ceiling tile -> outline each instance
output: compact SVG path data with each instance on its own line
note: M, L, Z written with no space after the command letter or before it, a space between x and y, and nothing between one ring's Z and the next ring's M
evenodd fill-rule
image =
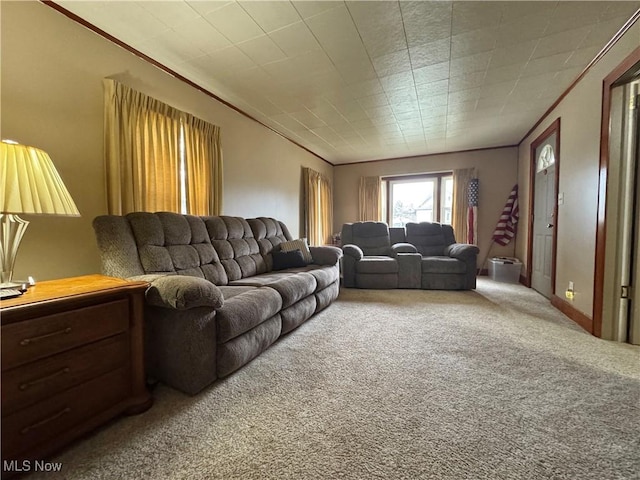
M211 13L207 14L205 18L220 32L233 43L241 42L263 35L264 31L259 26L243 8L238 3L231 3Z
M268 33L300 21L302 19L292 4L287 1L274 1L262 0L260 1L240 1L239 4L264 31Z
M560 53L573 51L581 45L593 28L589 26L545 36L539 40L531 58L534 59L542 57L546 57Z
M291 1L291 3L303 19L309 18L334 8L344 6L344 1L321 0L313 1L309 0Z
M405 49L371 59L372 60L374 68L378 76L383 77L411 70L412 64L409 58L409 51Z
M414 70L413 73L416 85L426 84L448 79L450 64L449 62L445 62L427 66Z
M430 1L402 1L400 4L406 35L408 46L411 47L428 43L451 36L451 26L452 2Z
M501 22L502 14L503 2L453 2L452 36L462 33L480 29L496 27Z
M211 24L201 17L197 17L173 26L172 29L178 35L190 43L196 48L206 53L210 53L220 49L231 45L230 41L219 32Z
M545 14L538 14L516 19L507 23L501 24L495 35L496 41L496 46L501 47L510 46L532 40L538 39L545 31L549 22L549 16Z
M565 52L531 60L525 65L522 71L522 75L526 77L534 75L539 75L551 71L557 71L565 68L565 63L570 57L572 52Z
M450 39L448 38L443 39L428 43L414 46L409 49L411 60L411 67L415 69L434 64L446 62L450 59L451 49Z
M457 76L476 72L485 71L487 68L493 53L488 51L464 57L456 58L451 60L450 71L450 76Z
M377 57L401 50L406 49L407 47L401 13L398 2L378 1L351 1L346 3L357 29L368 52L371 57Z
M286 55L291 57L303 54L307 52L321 49L319 44L304 22L300 21L269 33L270 37Z
M154 1L144 0L146 1L137 2L141 7L149 12L153 16L169 27L171 27L200 17L199 13L192 8L185 2L174 2Z
M451 37L451 59L468 56L478 53L493 50L496 44L497 33L494 29L484 28L455 35Z
M243 42L239 43L236 46L241 50L258 65L262 65L280 60L286 58L285 54L270 38L265 35Z

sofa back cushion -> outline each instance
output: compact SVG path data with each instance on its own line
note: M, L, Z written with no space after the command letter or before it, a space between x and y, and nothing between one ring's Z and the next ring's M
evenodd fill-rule
M350 244L354 244L361 248L365 256L380 255L386 255L390 254L390 238L388 224L381 222L357 222L343 225L341 237L343 245Z
M414 245L423 256L431 256L444 255L444 251L445 247L455 242L452 226L448 225L442 225L438 223L423 222L415 223L410 223L405 224L406 234L406 241Z
M201 217L165 212L155 213L137 212L126 215L135 239L141 264L146 274L171 273L205 278L217 285L227 285L228 277L219 257L210 240L204 222Z
M202 217L212 244L228 277L228 282L264 273L270 270L260 252L260 248L246 219L240 217L224 216L214 216L210 217Z

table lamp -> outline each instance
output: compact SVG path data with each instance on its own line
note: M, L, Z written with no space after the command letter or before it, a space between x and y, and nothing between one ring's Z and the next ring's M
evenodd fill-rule
M20 218L17 214L34 214L79 216L80 214L76 206L48 154L37 148L22 145L10 140L1 140L0 145L0 253L1 266L0 288L14 288L20 284L12 283L14 264L19 246L29 222Z

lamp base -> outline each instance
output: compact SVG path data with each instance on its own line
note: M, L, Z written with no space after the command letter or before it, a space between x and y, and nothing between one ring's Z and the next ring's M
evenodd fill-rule
M0 276L0 282L1 288L15 288L15 283L12 280L15 260L20 243L29 222L22 219L17 215L11 214L0 214L0 261L1 265ZM12 287L3 285L14 284Z
M4 283L0 283L0 290L5 289L21 289L24 285L23 283L9 282L2 282Z

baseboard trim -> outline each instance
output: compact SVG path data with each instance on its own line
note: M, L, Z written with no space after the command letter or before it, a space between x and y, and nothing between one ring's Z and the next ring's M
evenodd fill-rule
M591 334L593 333L593 320L588 316L577 309L572 305L563 299L556 295L552 295L550 300L552 305L559 310L577 324Z

